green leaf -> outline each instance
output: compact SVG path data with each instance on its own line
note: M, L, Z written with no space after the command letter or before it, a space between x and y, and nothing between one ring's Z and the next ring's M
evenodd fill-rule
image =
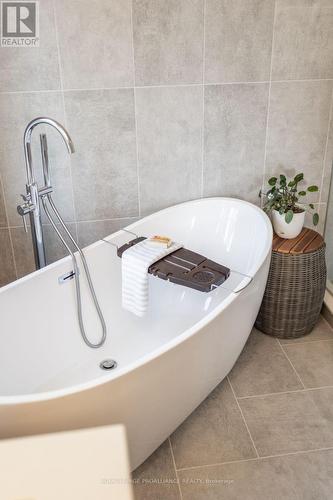
M280 177L280 184L285 186L286 184L286 179L285 175L281 174Z
M307 188L308 192L317 192L318 190L318 186L314 185L312 185Z
M285 216L285 222L288 224L292 221L293 217L293 212L292 210L288 210Z
M304 174L302 173L297 174L294 178L294 181L297 183L304 179Z
M314 226L317 226L319 222L319 217L318 213L314 213L316 214L313 214L313 222Z
M284 209L282 206L279 210L279 214L282 215L284 214Z
M297 195L302 196L306 196L306 192L305 191L301 191L297 193L299 194Z
M276 182L277 182L277 178L275 177L273 177L268 180L268 184L271 186L275 186Z
M314 204L310 203L309 206L311 209L314 209Z
M293 188L296 184L295 180L293 180L288 183L288 187L292 188L292 186Z

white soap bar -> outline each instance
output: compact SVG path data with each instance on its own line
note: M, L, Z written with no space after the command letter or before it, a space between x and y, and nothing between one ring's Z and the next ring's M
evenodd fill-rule
M148 244L154 246L158 246L162 248L169 248L172 244L173 242L171 238L163 236L158 235L154 235L146 240Z

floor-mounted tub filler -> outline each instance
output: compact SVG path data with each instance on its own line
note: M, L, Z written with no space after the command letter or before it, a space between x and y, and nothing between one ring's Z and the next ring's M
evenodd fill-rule
M127 231L120 231L86 248L84 252L89 265L95 289L108 331L107 339L101 349L89 349L82 339L77 319L74 279L62 279L72 272L72 259L68 257L0 289L1 346L0 353L0 438L123 422L126 426L133 469L155 450L203 400L228 373L237 359L249 335L261 302L269 269L272 229L267 216L256 206L235 199L213 198L189 202L163 210L134 223L126 229L138 235L166 234L186 247L230 268L230 277L220 286L206 293L165 281L153 276L149 277L150 294L148 313L140 319L121 307L121 260L117 255L117 248L133 237ZM91 342L98 342L101 333L97 315L84 277L82 283L83 316Z

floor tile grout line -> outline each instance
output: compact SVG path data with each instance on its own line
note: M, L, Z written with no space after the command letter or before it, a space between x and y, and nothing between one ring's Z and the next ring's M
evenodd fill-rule
M281 457L285 457L304 454L314 453L319 452L332 451L333 447L326 447L324 448L314 448L305 450L301 450L290 452L278 454L268 455L264 455L256 457L245 459L235 460L202 465L185 467L177 469L178 472L214 467L232 464L239 464L247 462L260 461L268 459L272 459Z
M333 332L333 328L328 321L324 316L325 315L321 314L321 317L326 323L332 332Z
M179 494L180 496L180 500L183 500L183 497L179 479L178 470L176 466L176 464L173 450L171 440L169 435L168 440L169 446L172 458L173 465L177 481Z
M259 398L266 397L282 395L287 394L301 393L319 390L329 389L333 389L333 385L324 385L326 386L312 387L311 387L286 391L283 391L271 393L266 393L254 395L242 396L237 396L238 401L239 400L255 398Z
M324 342L333 342L333 338L331 339L322 339L306 341L303 341L291 343L283 343L279 342L280 346L286 346L291 347L300 345L304 345L317 343Z
M301 378L293 364L289 358L285 350L278 340L279 339L275 339L277 340L277 344L281 349L286 358L290 364L294 372L298 378L303 388L306 389L306 388Z
M253 438L252 436L249 428L242 410L231 383L229 376L226 377L228 382L234 398L237 405L242 418L248 434L252 443L254 449L257 457L259 457L259 454Z
M235 464L239 463L256 461L261 459L262 457L258 456L258 457L249 458L245 459L234 460L222 462L218 462L210 464L206 464L193 466L184 467L177 469L178 472L194 470L204 468L214 467L219 466L231 464Z

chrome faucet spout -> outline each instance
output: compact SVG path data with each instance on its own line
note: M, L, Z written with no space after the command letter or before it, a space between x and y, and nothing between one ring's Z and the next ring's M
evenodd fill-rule
M38 125L42 124L46 124L51 126L57 130L62 137L66 145L69 155L75 152L74 144L69 134L66 130L60 123L53 119L46 117L37 117L27 124L24 134L24 150L26 167L27 177L27 184L29 185L33 184L35 180L32 161L31 146L31 142L32 132L34 128Z
M27 226L25 218L28 214L30 218L30 224L33 242L34 255L37 269L46 266L46 261L42 230L42 224L40 210L40 192L36 180L33 166L31 146L32 132L37 125L46 124L57 130L63 139L70 154L74 152L74 146L71 137L63 126L54 119L46 117L38 117L29 122L24 132L24 151L27 181L26 186L26 194L24 199L24 203L17 207L18 212L22 217L24 226L27 232ZM44 178L49 177L49 173L44 170ZM46 137L42 144L46 146ZM48 185L50 191L52 189L51 185Z

